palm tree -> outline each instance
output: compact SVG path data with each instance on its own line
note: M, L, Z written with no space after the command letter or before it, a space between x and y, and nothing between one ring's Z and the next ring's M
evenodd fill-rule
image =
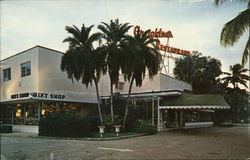
M124 53L124 47L126 34L128 31L132 26L127 23L123 23L125 24L119 23L118 19L114 20L116 21L111 20L109 24L102 22L101 23L98 27L101 31L102 32L102 36L106 41L106 42L103 47L103 49L106 55L106 62L110 79L110 85L111 99L110 97L111 105L111 119L112 123L114 122L113 113L113 85L117 85L117 84L119 80L119 73L121 69L123 61L122 56Z
M248 0L241 0L244 1L248 1L248 8L245 10L241 12L234 18L225 24L223 28L221 33L221 37L220 41L223 46L232 46L238 41L245 31L248 31L249 33L250 19L250 1ZM248 38L245 48L243 52L242 59L242 63L241 61L242 66L244 66L248 60L250 47L250 41ZM220 4L218 3L222 3L226 0L215 0L216 5Z
M136 86L141 86L147 72L151 79L157 74L160 68L160 64L161 60L160 54L156 47L154 43L156 40L152 39L146 35L151 31L149 30L148 30L142 34L140 34L139 30L137 30L137 34L133 37L128 37L128 40L127 51L124 58L125 61L123 69L123 71L126 80L127 78L130 82L128 93L127 101L124 118L123 121L123 128L125 128L126 122L126 118L128 113L128 109L130 98L131 91L133 84L134 80L136 84Z
M80 30L75 26L72 27L66 26L66 31L73 35L64 39L63 42L69 42L69 48L63 56L61 62L61 71L67 72L68 78L72 79L72 83L74 80L81 81L86 87L86 88L94 82L96 90L96 94L98 103L98 108L99 116L101 124L103 124L103 120L101 110L100 103L100 99L98 86L98 82L100 78L101 72L105 73L106 71L104 61L103 62L104 56L100 53L101 48L94 49L93 44L96 41L100 39L101 33L95 33L90 36L90 32L93 26L87 27L83 23L81 30Z
M239 85L240 84L246 87L247 89L248 87L247 88L247 83L250 79L250 76L249 76L245 74L244 73L250 70L246 69L243 69L242 65L238 64L234 64L236 65L231 66L233 65L230 66L230 71L233 73L229 73L225 72L223 73L229 76L220 79L224 81L224 83L228 85L228 84L232 84L233 85L233 89L239 88L238 84Z

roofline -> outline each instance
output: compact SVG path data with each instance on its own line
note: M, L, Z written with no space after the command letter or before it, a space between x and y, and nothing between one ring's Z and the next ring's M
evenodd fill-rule
M65 54L62 52L57 50L42 46L38 45L35 46L25 50L13 55L1 60L0 61L1 62L14 57L24 53L35 48L40 48L38 47L42 48L56 52L61 54Z
M183 91L177 90L162 90L164 91L159 91L147 92L143 92L131 93L130 96L133 96L145 94L151 94L164 93L165 92L166 93L177 92L181 94L183 94ZM119 94L122 96L128 96L128 94ZM99 96L102 97L110 97L110 95L106 96Z
M191 85L191 87L193 86L189 83L185 81L178 79L166 74L162 73L159 73L165 76L169 77L175 80L177 80L184 83Z

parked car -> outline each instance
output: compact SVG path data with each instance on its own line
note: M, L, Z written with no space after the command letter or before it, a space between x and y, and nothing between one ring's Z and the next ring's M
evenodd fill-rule
M226 120L218 125L221 127L233 127L234 126L231 120Z

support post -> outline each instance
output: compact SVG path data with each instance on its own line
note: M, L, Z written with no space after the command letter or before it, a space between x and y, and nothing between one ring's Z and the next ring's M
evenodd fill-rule
M178 113L178 110L176 108L175 113L175 118L176 128L179 128Z
M183 112L184 111L180 110L180 128L183 128Z
M26 117L25 112L26 112L25 108L25 104L23 107L23 116L24 126L26 122Z
M13 105L11 105L11 122L12 126L14 122L14 116L13 109Z
M38 102L38 123L40 121L41 115L41 102Z
M160 131L160 112L159 105L160 97L157 97L157 130Z
M154 123L154 97L152 97L152 125L155 126Z

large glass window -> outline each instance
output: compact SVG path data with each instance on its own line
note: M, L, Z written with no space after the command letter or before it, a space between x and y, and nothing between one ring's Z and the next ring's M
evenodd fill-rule
M11 80L11 68L6 68L8 69L4 69L3 72L3 81L6 81Z
M21 65L21 77L23 77L31 75L31 65L30 61L22 64Z

